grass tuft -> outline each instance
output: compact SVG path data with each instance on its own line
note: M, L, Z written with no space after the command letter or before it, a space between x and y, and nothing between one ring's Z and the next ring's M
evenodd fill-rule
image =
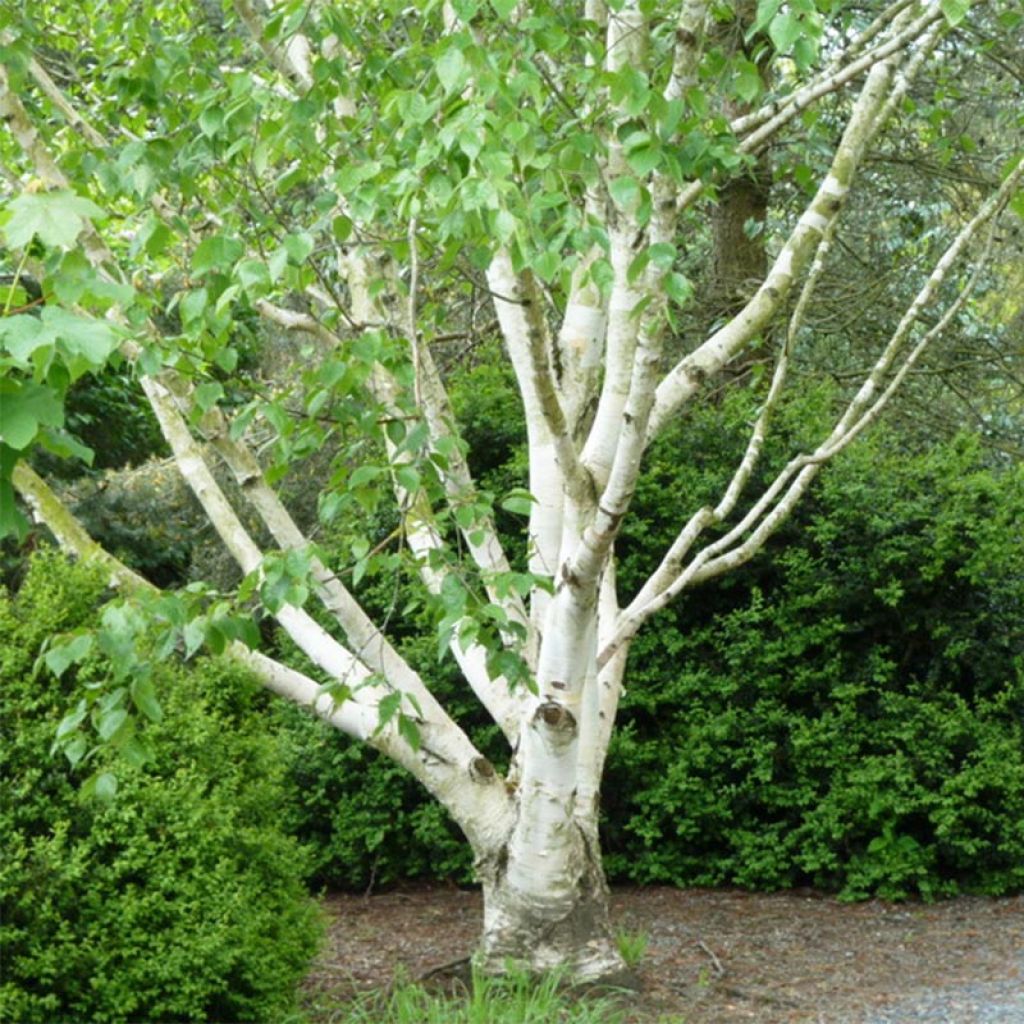
M647 950L649 941L647 934L641 931L634 932L622 931L615 936L618 950L626 965L631 969L636 967L643 958Z
M388 995L376 994L366 997L348 1008L345 1015L331 1015L332 1024L525 1024L623 1024L623 1011L612 998L574 995L563 983L557 972L538 978L519 972L495 978L474 969L472 990L453 995L436 992L415 983L399 984Z

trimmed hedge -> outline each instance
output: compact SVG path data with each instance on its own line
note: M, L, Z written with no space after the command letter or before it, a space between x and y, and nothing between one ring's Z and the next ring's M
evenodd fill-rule
M0 819L5 852L0 873L4 967L0 998L0 1019L25 1024L186 1021L279 1021L294 1008L295 990L315 953L321 932L320 917L302 882L308 866L296 841L280 832L285 793L279 746L259 712L263 696L229 663L206 660L189 670L166 665L156 678L166 716L146 729L156 757L139 770L116 762L120 788L112 804L80 798L80 779L61 755L49 755L56 723L74 702L83 680L32 672L35 655L45 637L92 622L105 593L103 579L94 571L47 552L35 557L16 597L0 590L0 678L4 737L0 761L4 798Z
M924 455L903 451L892 435L880 432L829 469L771 552L735 576L698 590L650 624L631 651L630 681L605 783L608 863L612 875L642 882L775 888L809 884L852 898L950 895L962 891L1000 894L1024 888L1024 489L1023 467L986 467L977 441L963 436ZM649 536L637 545L624 538L622 579L637 583L649 566ZM639 495L645 509L659 502L658 492Z
M852 898L946 895L962 891L1002 894L1024 887L1024 468L990 466L975 439L963 436L926 453L905 450L897 436L881 428L829 467L769 551L744 569L693 591L650 623L632 648L624 698L604 785L604 843L609 876L620 881L775 888L812 884ZM455 829L416 784L380 758L298 715L287 713L297 798L295 828L314 847L318 882L354 888L411 877L471 878L470 855ZM667 438L655 448L618 549L623 590L637 587L678 528L678 494L700 501L719 492L746 437L749 395L693 412L684 435ZM502 746L447 661L429 671L440 698L498 764ZM779 418L777 435L804 444L828 415L829 394L811 391ZM478 388L471 373L461 393L475 419L509 407L493 368L482 367ZM499 444L475 470L499 492L511 485L507 467L520 459L506 422ZM400 641L421 666L434 664L430 622L405 616ZM766 451L764 474L786 457L779 449Z

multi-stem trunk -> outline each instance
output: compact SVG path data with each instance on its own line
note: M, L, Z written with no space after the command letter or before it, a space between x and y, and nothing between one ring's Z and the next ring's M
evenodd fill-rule
M509 962L530 971L563 970L572 981L620 984L630 980L609 924L608 891L601 863L598 832L598 783L609 731L601 723L615 712L610 702L600 708L601 685L619 680L599 673L596 662L600 602L596 585L581 586L564 579L550 603L537 668L537 692L525 707L510 785L514 810L507 837L487 850L478 850L477 866L486 901L482 956L487 970L502 971Z

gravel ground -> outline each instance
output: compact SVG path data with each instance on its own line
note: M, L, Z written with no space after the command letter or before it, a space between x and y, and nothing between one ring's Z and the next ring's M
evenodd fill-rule
M613 890L611 910L617 932L642 938L647 948L637 968L642 988L625 1003L629 1024L1024 1024L1024 896L1002 899L964 897L937 904L842 903L809 890L773 894L626 887ZM440 886L408 886L368 897L340 893L329 896L324 905L331 921L328 944L306 983L306 1005L314 1024L335 1024L339 1008L359 993L388 986L397 971L413 979L471 952L478 937L482 910L479 892Z
M861 1024L1024 1024L1024 980L1017 981L993 982L948 988L907 999L887 1009L864 1018ZM1022 979L1024 979L1024 959L1022 959Z

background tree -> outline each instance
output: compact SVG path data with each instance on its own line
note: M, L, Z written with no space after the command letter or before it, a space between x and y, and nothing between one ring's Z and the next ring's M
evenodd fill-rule
M5 31L0 97L7 181L18 187L0 226L16 265L42 284L43 306L25 312L13 282L0 330L4 344L3 509L8 526L19 526L11 485L66 547L98 560L165 628L157 654L226 647L272 688L388 754L420 780L453 816L471 844L485 896L484 959L569 968L579 978L613 977L623 966L610 935L597 829L600 780L631 646L641 626L682 592L748 562L780 528L820 470L873 423L937 336L982 309L977 290L995 244L995 226L1024 176L1019 154L974 187L969 204L925 211L938 226L894 317L881 317L867 368L822 435L753 488L755 469L791 367L821 334L810 329L823 275L846 258L834 242L846 208L859 206L855 179L892 130L903 135L928 122L910 93L915 80L995 18L1004 33L1021 28L1013 4L907 0L856 11L825 3L588 3L582 12L559 4L274 5L267 9L239 0L228 20L150 3L113 4L109 20L37 6ZM111 360L131 364L179 469L244 576L233 596L194 586L182 595L159 595L93 540L22 457L36 443L57 454L87 454L64 428L63 397L71 383ZM631 594L617 587L615 550L646 453L692 401L759 350L775 353L753 383L761 399L740 458L717 496L680 494L680 519L654 570ZM477 486L438 362L445 345L497 329L514 372L527 426L528 478L500 502L526 519L519 557L506 555L491 496ZM763 181L766 150L818 121L816 160L801 164L791 208L746 219L764 238L764 274L714 320L685 315L702 264L716 269L713 195L725 195L719 226L740 181ZM438 703L426 676L388 641L389 616L373 621L355 596L362 583L412 566L435 621L438 653L449 653L507 741L507 764L494 765ZM116 660L113 689L61 729L70 757L86 756L79 731L126 743L130 707L152 713L133 615L112 616L95 638ZM330 451L318 516L342 543L328 559L274 490L297 459ZM300 367L260 379L239 372L254 316L307 336ZM85 657L94 641L83 632L50 647L56 659ZM208 464L216 454L234 477L244 518ZM275 656L257 652L263 630ZM398 515L380 514L386 494Z

